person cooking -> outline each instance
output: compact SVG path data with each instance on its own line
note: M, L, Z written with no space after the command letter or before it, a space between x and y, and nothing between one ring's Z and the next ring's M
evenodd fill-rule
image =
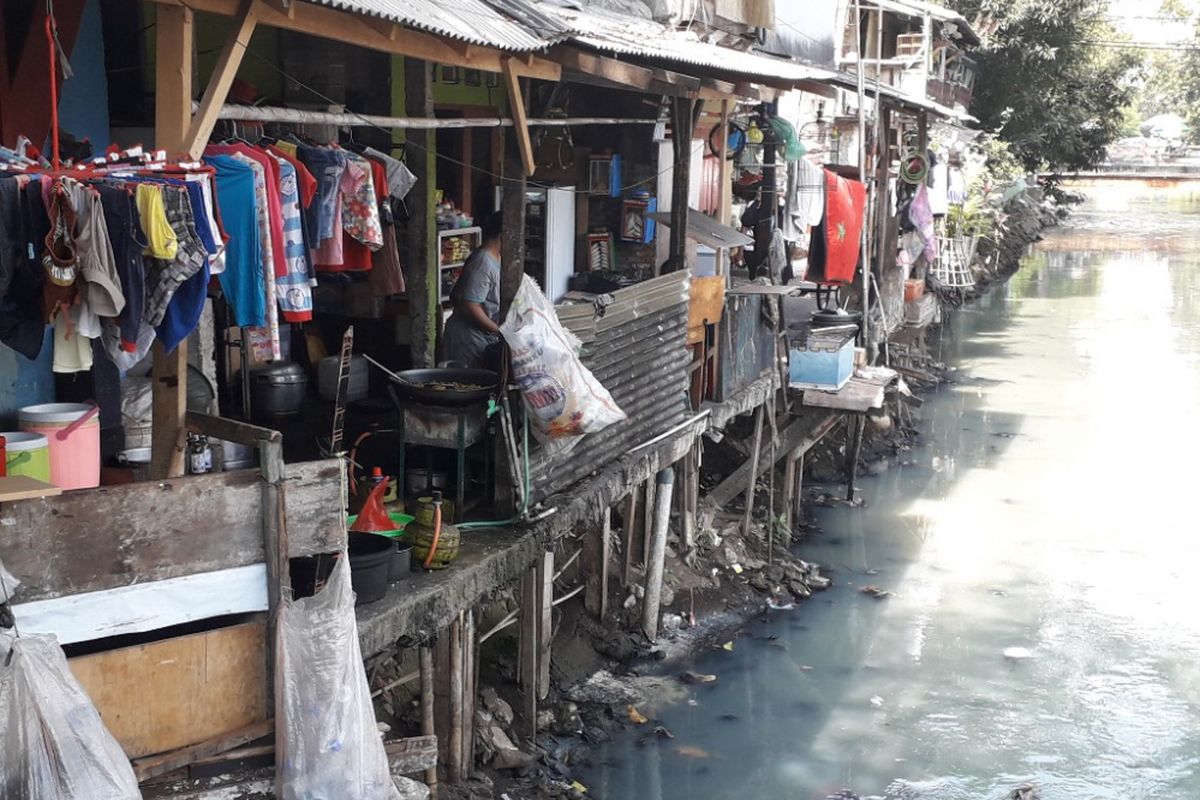
M443 337L443 359L468 368L496 369L499 359L500 258L502 217L501 212L494 212L483 224L481 246L469 255L450 294L453 312L446 324Z

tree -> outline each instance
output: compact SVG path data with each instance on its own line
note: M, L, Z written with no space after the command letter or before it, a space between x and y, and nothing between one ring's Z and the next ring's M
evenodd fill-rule
M1139 54L1098 44L1113 41L1117 36L1106 19L1107 3L1093 0L953 0L955 8L974 23L985 41L973 55L980 66L971 110L985 129L996 131L1027 170L1074 171L1092 168L1104 160L1107 146L1121 135L1126 122L1124 111L1133 101Z

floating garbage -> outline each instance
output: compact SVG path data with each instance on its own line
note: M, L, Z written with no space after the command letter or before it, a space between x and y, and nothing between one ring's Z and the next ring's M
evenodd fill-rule
M1033 659L1033 654L1030 649L1023 647L1016 646L1007 648L1003 652L1003 656L1007 659L1015 661Z
M707 684L717 682L717 676L713 674L700 673L692 671L686 671L680 675L680 680L688 684Z
M874 585L868 585L860 589L860 592L876 599L884 599L893 596L893 593Z

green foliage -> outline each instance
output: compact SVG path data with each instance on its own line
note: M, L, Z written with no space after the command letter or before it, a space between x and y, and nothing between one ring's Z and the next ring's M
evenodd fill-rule
M1011 147L1015 158L1028 170L1074 171L1093 167L1104 159L1107 146L1121 135L1128 122L1122 111L1133 102L1136 72L1142 61L1136 52L1094 46L1097 41L1110 41L1117 35L1106 20L1107 3L1094 0L955 0L951 4L983 32L984 45L972 55L980 63L972 110L986 129L996 131Z

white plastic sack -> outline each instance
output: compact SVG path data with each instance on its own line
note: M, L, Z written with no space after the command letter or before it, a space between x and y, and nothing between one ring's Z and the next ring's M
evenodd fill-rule
M582 363L577 354L580 346L577 338L563 328L551 304L533 279L525 275L501 329L512 355L511 367L513 377L520 389L537 438L542 442L597 432L627 417L608 392Z
M70 672L65 655L53 635L27 635L13 640L10 664L0 669L0 796L8 800L140 800L138 781L125 754L105 726L90 699Z
M325 587L314 596L281 603L278 622L276 690L282 704L282 760L277 773L277 795L282 800L399 800L377 725L361 655L347 557L341 557Z
M9 602L15 593L21 582L6 569L2 561L0 561L0 603L5 603Z

